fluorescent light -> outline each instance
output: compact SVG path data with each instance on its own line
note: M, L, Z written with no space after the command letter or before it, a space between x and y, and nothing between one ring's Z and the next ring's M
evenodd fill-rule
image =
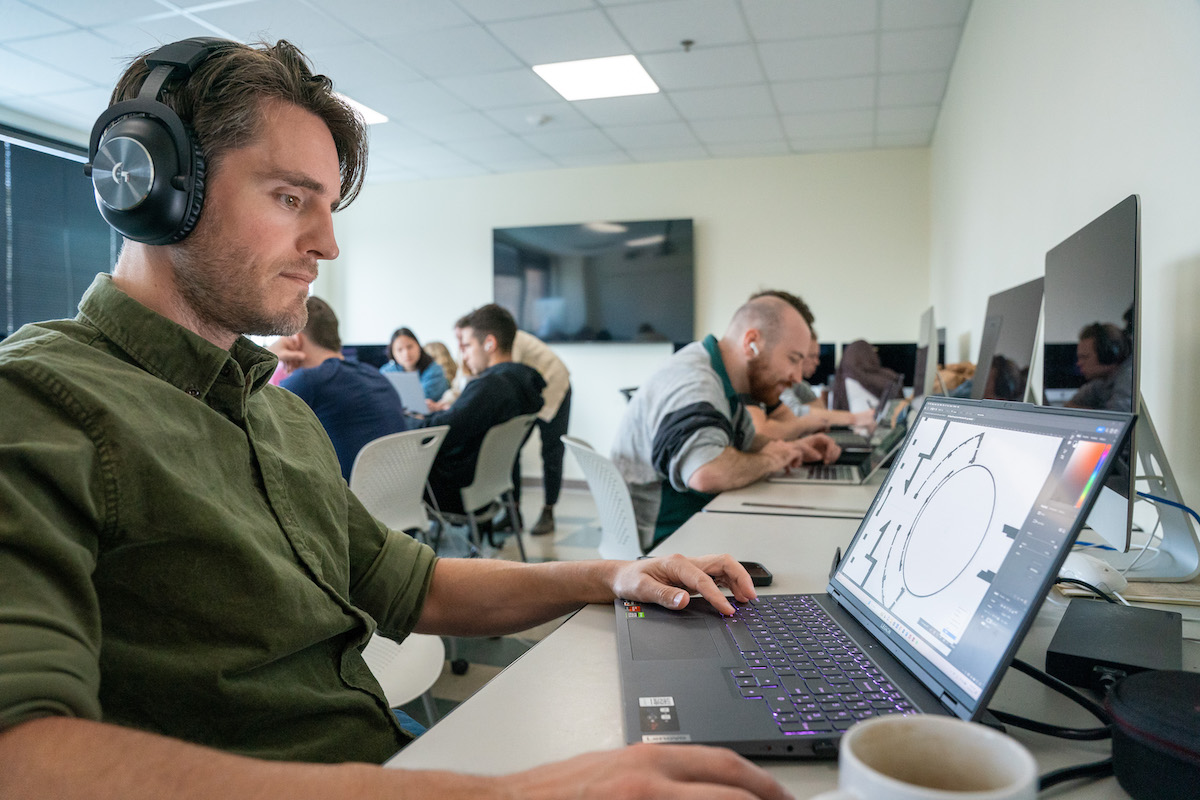
M658 234L625 241L626 246L632 248L649 246L661 244L666 240L665 234Z
M633 54L620 56L536 65L532 69L568 101L658 93L659 89Z
M627 232L627 227L618 223L604 222L591 222L584 223L583 227L592 232L604 234L618 234Z
M389 117L341 93L334 94L355 109L363 118L365 124L370 125L387 122Z

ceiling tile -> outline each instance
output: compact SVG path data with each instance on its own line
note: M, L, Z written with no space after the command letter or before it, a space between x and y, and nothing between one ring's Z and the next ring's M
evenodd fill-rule
M412 82L422 79L420 75L401 63L393 56L373 43L364 42L356 44L318 48L309 48L304 51L317 72L328 75L333 81L337 91L343 91L361 101L357 94L393 84Z
M529 68L473 75L466 75L438 80L438 84L469 104L477 108L486 109L528 105L540 102L553 102L562 98L546 82Z
M592 122L581 115L571 104L564 100L555 102L488 110L488 116L505 128L517 134L523 134L533 132L540 128L546 128L552 130L567 130L594 127Z
M674 121L680 119L677 111L662 94L655 94L579 101L573 104L580 113L597 124L602 126L615 125L615 126Z
M614 24L637 52L671 51L682 48L681 41L688 39L701 46L711 46L748 43L749 35L737 3L732 0L670 0L656 3L615 7L608 12Z
M879 77L879 104L884 107L895 106L940 105L947 84L948 72L924 72L916 73L886 74Z
M377 39L378 44L398 56L406 64L426 77L441 78L461 75L479 74L497 70L513 70L524 65L487 31L477 26L461 26L389 36Z
M17 0L0 0L0 17L3 21L3 26L0 26L0 42L4 42L64 32L72 29L72 24Z
M596 129L565 130L564 131L542 130L527 134L522 138L539 151L556 158L569 153L604 152L614 149L613 141Z
M631 157L624 152L614 150L606 152L567 154L556 157L556 161L565 167L580 167L611 166L632 163Z
M931 132L936 122L939 110L937 106L923 106L921 107L895 108L887 108L879 109L877 113L877 132L882 133Z
M593 0L457 0L458 5L476 20L482 22L490 22L531 17L577 10L594 8Z
M393 156L393 160L399 165L419 170L428 167L459 166L469 164L468 160L444 147L436 144L410 148Z
M965 22L970 6L970 0L882 0L882 21L884 29L896 29L950 26L962 26Z
M9 43L7 47L37 61L72 75L88 84L112 87L125 69L131 54L124 52L119 45L88 31L78 30L68 33Z
M765 116L775 112L775 107L769 90L761 85L673 91L668 94L668 98L685 118L696 120L746 116Z
M885 33L881 36L880 56L880 68L886 72L913 72L939 70L949 70L953 63L961 33L958 28L939 28Z
M416 119L439 116L467 110L464 104L443 89L428 81L411 82L382 85L356 93L353 98L397 121L406 123Z
M690 160L701 160L709 158L709 152L707 148L697 143L693 145L683 145L668 147L639 147L627 146L625 149L634 160L644 163Z
M771 89L781 114L796 114L823 111L871 108L875 105L876 79L872 76L783 83L776 83Z
M697 137L707 145L738 143L762 142L782 140L784 132L777 117L772 116L696 121L692 126Z
M612 127L608 129L609 136L625 149L638 149L676 147L686 146L699 147L699 142L687 124L680 122L652 125L637 125Z
M877 20L877 0L757 0L742 4L752 31L760 41L836 36L873 31Z
M854 36L763 43L759 48L767 78L773 81L791 81L875 74L877 67L877 45L875 35Z
M706 88L743 85L758 83L763 80L763 74L753 46L731 46L714 48L696 48L687 53L679 52L645 55L640 58L645 68L658 85L665 90Z
M235 36L238 40L247 42L263 40L273 43L279 39L286 39L306 51L311 48L337 46L360 42L361 36L330 13L289 0L259 0L255 2L213 7L202 6L191 12L194 16L211 23Z
M602 12L593 10L488 24L487 28L503 43L528 64L532 65L626 54L630 53L630 48Z
M925 132L910 132L908 133L900 133L878 134L875 138L874 146L883 148L924 147L929 146L931 139L931 133Z
M385 36L469 24L472 20L451 0L306 0L340 19L346 20L348 25L364 36Z
M400 149L428 145L433 143L426 136L397 121L391 120L386 123L372 125L367 128L370 147L394 153Z
M148 18L115 24L97 26L93 29L95 33L116 43L122 51L132 57L160 46L187 38L201 36L214 36L215 32L193 20L178 14L164 17Z
M70 91L91 88L89 84L75 77L43 64L36 64L22 55L0 47L0 85L7 94L15 96L34 96L47 93Z
M495 161L513 162L518 161L529 161L546 158L527 143L516 136L504 135L450 143L449 149L473 161L488 163Z
M23 5L36 7L53 16L79 26L88 27L120 21L124 21L159 15L163 15L166 10L162 4L153 0L86 0L0 0L0 15L8 26L13 12Z
M72 126L90 134L93 124L103 111L108 107L112 90L94 87L73 91L68 91L41 95L39 99L49 105L59 107L66 116L62 117L63 124L68 124L66 120L75 120Z
M790 140L793 151L801 153L812 153L851 150L868 149L873 146L873 139L869 136L853 136L845 137L834 136Z
M789 140L796 140L835 136L869 136L873 134L874 122L874 112L870 110L861 110L784 116L783 121Z
M408 127L435 141L450 143L505 134L505 130L478 111L470 111L462 113L433 117L414 119L408 122Z
M743 142L723 144L719 143L710 144L706 147L714 157L730 158L749 157L761 157L783 155L790 153L790 146L781 138L776 140L757 142Z

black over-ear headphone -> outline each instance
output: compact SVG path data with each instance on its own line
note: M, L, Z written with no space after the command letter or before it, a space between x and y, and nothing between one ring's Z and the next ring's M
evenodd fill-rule
M1093 339L1097 359L1101 365L1111 365L1120 363L1130 356L1131 347L1127 337L1122 333L1113 334L1111 327L1100 322L1096 322L1086 326L1083 337Z
M83 171L93 180L96 202L103 218L125 238L153 245L169 244L186 238L199 219L204 196L205 161L192 132L172 109L160 101L164 94L188 79L199 65L217 51L236 45L227 39L196 37L166 45L145 58L150 71L137 97L111 105L94 123L89 144L89 161Z

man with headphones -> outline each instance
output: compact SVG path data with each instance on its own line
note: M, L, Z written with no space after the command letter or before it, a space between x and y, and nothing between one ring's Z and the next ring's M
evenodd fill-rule
M418 423L415 427L451 426L430 470L430 485L439 510L455 513L463 513L460 489L472 483L483 438L491 428L517 416L539 412L543 405L543 393L546 383L536 369L513 361L512 350L517 327L511 313L496 304L489 304L474 310L460 319L455 326L463 361L474 375L458 398L448 409L431 413Z
M1125 411L1133 411L1133 361L1130 357L1133 348L1128 337L1116 324L1096 322L1086 325L1080 332L1077 347L1076 366L1086 382L1065 405L1071 407Z
M827 435L819 433L787 441L757 434L745 399L774 408L782 392L803 378L804 357L812 337L802 300L784 291L769 291L756 293L736 311L722 338L710 335L683 348L635 392L625 411L612 448L612 458L630 490L643 550L669 535L720 492L745 486L773 473L809 461L832 463L840 456L840 449Z
M365 172L366 138L361 120L288 42L253 47L223 40L195 39L170 44L132 62L93 131L89 168L102 214L126 239L112 274L97 275L73 319L27 325L0 343L0 786L2 797L114 798L559 796L588 787L598 796L673 796L687 786L701 796L734 786L773 800L786 794L767 773L725 750L661 746L589 754L513 775L487 777L375 767L408 741L360 653L373 630L400 640L411 631L453 635L492 635L528 628L590 602L609 603L617 596L679 608L697 591L731 614L718 583L743 603L755 597L750 577L730 556L534 564L438 558L429 548L376 522L348 490L328 436L303 400L269 383L277 358L243 334L290 335L304 327L308 292L320 262L338 256L331 215L356 197Z

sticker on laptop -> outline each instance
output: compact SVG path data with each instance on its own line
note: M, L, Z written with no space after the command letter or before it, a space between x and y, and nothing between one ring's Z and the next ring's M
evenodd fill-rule
M673 696L658 696L656 697L639 697L639 706L640 728L644 734L653 734L666 731L680 731L677 711L675 707ZM647 737L643 736L643 741L647 741Z

